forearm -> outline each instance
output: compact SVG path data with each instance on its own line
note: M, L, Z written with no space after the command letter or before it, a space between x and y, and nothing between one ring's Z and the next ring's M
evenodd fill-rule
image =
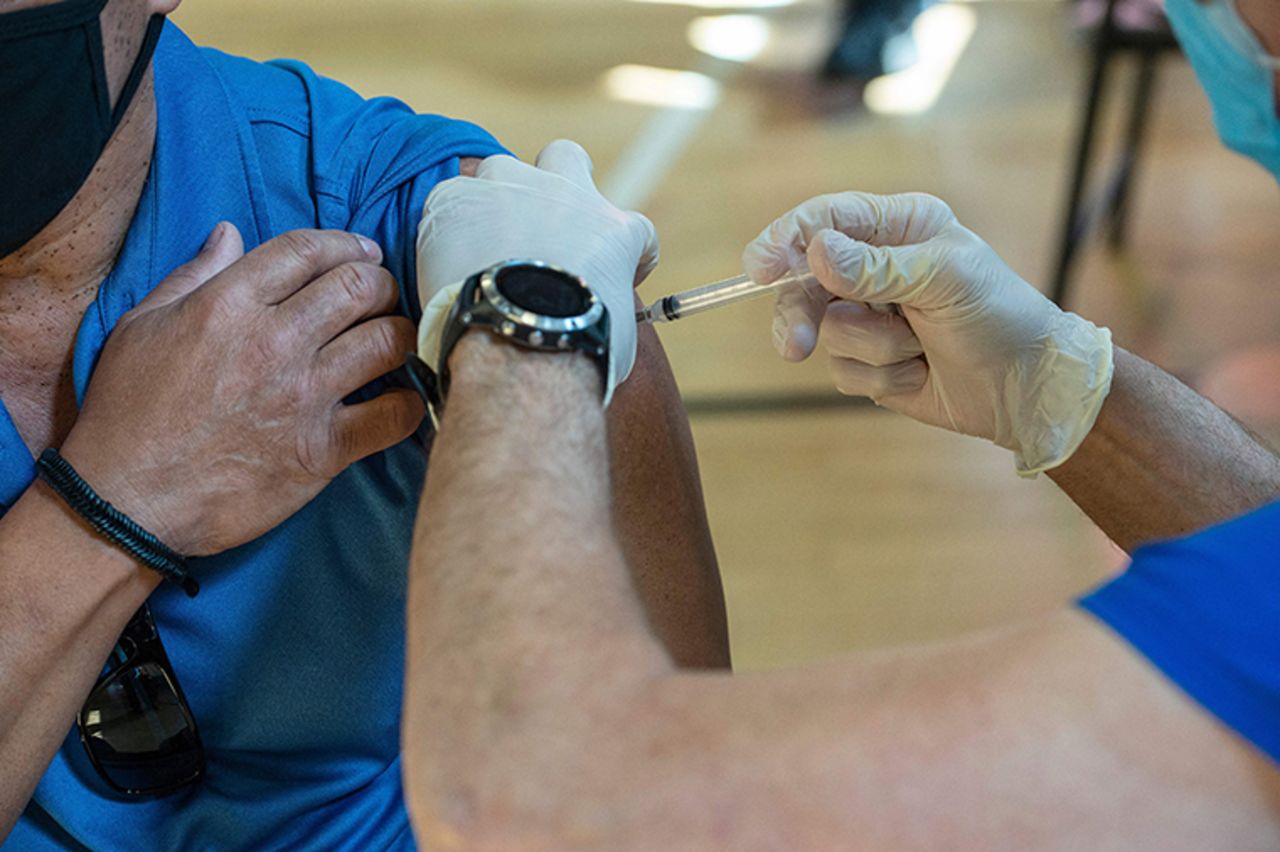
M158 583L158 578L83 525L43 484L34 484L0 521L0 763L6 768L0 775L0 839L6 835L25 806L33 790L68 731L125 624Z
M651 327L641 327L636 364L629 379L617 389L608 414L609 453L613 484L614 522L637 593L654 630L678 666L722 669L729 666L729 645L723 589L707 519L692 436L676 384L657 335Z
M1110 394L1091 433L1070 460L1049 475L1119 546L1129 551L1147 541L1176 537L1254 509L1280 497L1280 457L1255 439L1230 416L1163 371L1117 347L1115 376Z
M471 830L472 820L540 808L541 798L567 781L564 768L588 758L575 736L625 706L625 690L649 673L671 667L635 599L611 518L606 437L597 369L582 356L525 353L474 331L460 343L451 360L453 385L424 493L410 574L408 658L404 736L407 793L421 841L446 843L452 832ZM589 692L599 700L581 702Z
M934 645L870 651L799 669L740 676L678 672L648 681L614 755L589 767L581 806L609 816L589 843L565 832L551 848L649 849L828 848L1097 848L1101 846L1272 849L1280 835L1280 776L1273 765L1200 709L1110 632L1078 612L1062 611L1035 624L1019 625ZM584 733L579 747L592 747Z

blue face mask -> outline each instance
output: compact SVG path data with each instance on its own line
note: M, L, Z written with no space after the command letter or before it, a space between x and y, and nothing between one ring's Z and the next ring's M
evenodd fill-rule
M1280 180L1280 119L1276 113L1274 78L1280 59L1268 55L1236 10L1234 0L1210 0L1206 4L1193 0L1167 0L1166 12L1176 35L1210 100L1218 134L1227 147L1259 162Z

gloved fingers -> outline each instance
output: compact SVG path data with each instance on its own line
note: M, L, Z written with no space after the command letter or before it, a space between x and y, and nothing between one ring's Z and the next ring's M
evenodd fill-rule
M476 169L476 174L474 179L505 182L517 182L528 167L514 156L503 154L486 157Z
M908 322L899 314L878 312L863 304L836 300L828 305L820 329L820 337L827 352L832 356L856 360L872 366L886 366L910 360L923 354L923 348Z
M884 366L875 366L853 359L831 357L830 369L837 390L844 395L866 397L879 404L885 400L899 395L917 392L924 386L928 378L929 368L922 358L916 358L900 363Z
M763 230L744 250L743 259L744 270L758 283L767 284L786 274L808 268L806 253L811 240L820 231L834 227L834 211L842 195L824 195L806 202L776 220ZM864 206L864 212L869 212L871 222L879 218L871 206ZM855 192L847 195L862 195Z
M815 350L818 340L818 333L831 296L818 284L789 288L778 295L772 330L774 347L784 359L794 362L806 360Z
M589 155L581 145L568 139L559 139L550 143L541 151L536 160L536 165L539 169L559 175L570 181L582 189L597 192L593 178L593 164Z
M558 140L545 147L539 155L536 165L527 164L509 155L494 155L482 161L476 170L476 179L489 182L511 184L542 192L559 193L566 181L576 189L601 199L592 179L593 167L589 156L581 146L568 140Z
M891 246L917 244L930 240L958 220L949 206L937 197L924 193L902 193L889 196L879 196L879 218L874 235L863 240L876 245ZM862 239L848 224L837 217L834 229L856 239Z
M797 239L774 240L769 234L771 229L767 229L760 236L747 245L742 256L742 265L744 270L756 283L767 284L808 264L805 255L805 245Z
M589 192L589 199L601 198L592 183L589 172L583 178L583 172L590 167L572 163L572 154L557 154L550 158L557 168L564 168L569 174L565 174L526 163L508 155L495 155L484 160L476 169L476 177L472 179L454 178L442 185L458 182L457 187L448 191L470 194L480 191L473 185L468 185L467 180L489 185L488 189L501 188L506 185L558 197L562 195L568 184L575 193ZM585 187L579 182L585 180Z
M817 235L828 229L835 230L861 242L884 246L914 244L930 239L956 220L946 203L928 194L912 193L884 196L858 192L819 196L802 204L771 224L744 250L743 261L745 270L759 283L767 283L796 268Z
M791 213L792 223L783 225L782 233L798 232L808 245L822 230L833 229L857 240L875 245L903 245L922 242L931 238L956 219L947 204L936 197L922 193L879 195L862 192L846 192L817 198L801 205Z
M657 268L660 258L660 243L655 226L647 216L637 212L631 212L632 226L639 232L639 236L643 243L643 247L639 260L633 287L637 287Z
M940 264L937 250L928 244L897 247L874 246L854 240L837 231L829 230L819 235L810 246L808 256L810 267L826 289L839 298L851 301L870 303L920 304L921 295L933 279Z

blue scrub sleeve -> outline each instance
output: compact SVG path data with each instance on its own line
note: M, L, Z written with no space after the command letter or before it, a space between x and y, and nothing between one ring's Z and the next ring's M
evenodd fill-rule
M1280 501L1254 512L1182 539L1139 548L1125 574L1081 600L1080 606L1110 627L1209 712L1280 764Z

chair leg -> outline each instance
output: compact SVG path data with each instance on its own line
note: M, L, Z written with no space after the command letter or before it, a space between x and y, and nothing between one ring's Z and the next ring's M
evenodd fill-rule
M1064 219L1062 223L1058 257L1053 273L1050 296L1057 304L1063 305L1067 296L1071 271L1079 245L1085 236L1087 223L1082 213L1084 190L1087 185L1095 138L1097 121L1101 110L1106 80L1112 53L1111 41L1105 28L1098 33L1093 65L1086 90L1084 110L1075 150L1075 158Z
M1123 151L1121 156L1107 213L1108 231L1108 245L1114 251L1122 249L1127 244L1130 201L1134 179L1139 163L1146 136L1154 90L1159 54L1155 51L1143 51L1140 56L1135 83L1132 108Z

